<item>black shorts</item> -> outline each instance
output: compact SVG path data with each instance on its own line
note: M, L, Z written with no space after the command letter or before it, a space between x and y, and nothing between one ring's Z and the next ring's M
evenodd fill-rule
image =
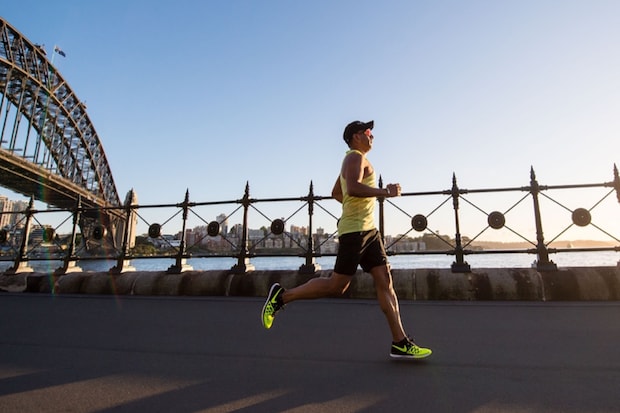
M377 229L367 231L343 234L339 238L339 245L338 252L334 268L334 272L345 275L354 275L359 264L365 272L369 272L374 267L387 264L387 256L382 239Z

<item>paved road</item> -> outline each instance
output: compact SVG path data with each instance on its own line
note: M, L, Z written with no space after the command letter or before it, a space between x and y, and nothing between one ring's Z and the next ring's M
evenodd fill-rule
M420 344L433 347L434 355L426 362L395 362L388 359L389 341L387 328L378 306L373 301L325 300L293 303L278 317L272 331L263 330L259 320L262 298L152 298L85 296L0 295L0 412L441 412L620 412L620 303L555 303L401 302L403 318Z

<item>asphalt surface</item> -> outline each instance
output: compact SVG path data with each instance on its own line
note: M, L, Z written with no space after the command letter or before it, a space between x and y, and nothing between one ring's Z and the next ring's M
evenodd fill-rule
M390 338L382 313L374 301L336 299L292 303L277 317L273 329L264 331L258 318L264 300L255 298L210 298L16 295L0 294L0 412L427 412L620 412L620 303L400 302L403 320L420 345L430 346L435 353L425 362L395 362L388 358Z

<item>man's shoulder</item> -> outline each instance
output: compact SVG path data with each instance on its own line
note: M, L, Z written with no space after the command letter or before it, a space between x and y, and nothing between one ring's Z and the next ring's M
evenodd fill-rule
M357 158L357 159L361 158L363 159L366 157L365 156L361 151L354 149L350 149L352 150L347 151L345 155L345 160L353 158Z

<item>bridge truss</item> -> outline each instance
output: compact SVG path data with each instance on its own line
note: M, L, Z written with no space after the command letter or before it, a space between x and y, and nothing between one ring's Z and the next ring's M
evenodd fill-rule
M113 207L121 205L109 164L99 138L82 102L78 98L65 80L48 59L47 53L43 46L32 43L0 17L0 169L2 186L57 207L69 208L75 206L79 197L84 207Z

